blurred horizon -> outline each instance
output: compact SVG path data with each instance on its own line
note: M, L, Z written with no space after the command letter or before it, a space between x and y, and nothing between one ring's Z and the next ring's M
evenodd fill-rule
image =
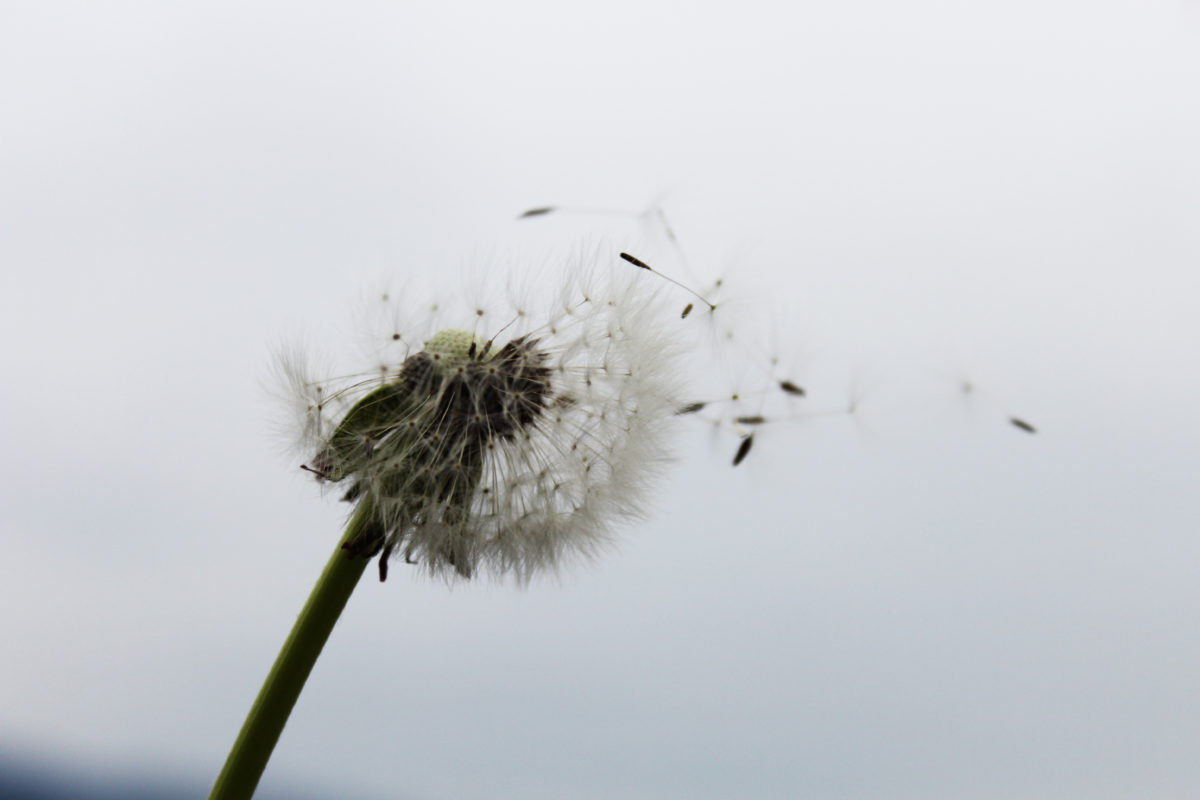
M207 796L213 779L205 779L184 769L157 769L148 775L145 765L139 767L132 763L110 768L53 753L50 749L16 748L8 744L0 748L0 796L6 800L161 800L176 800L187 797L203 798ZM338 795L313 793L308 790L301 791L295 786L283 789L265 785L254 796L260 800L291 798L295 800L315 800Z

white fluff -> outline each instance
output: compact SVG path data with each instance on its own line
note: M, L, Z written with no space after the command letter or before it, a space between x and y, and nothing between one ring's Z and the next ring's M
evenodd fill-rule
M678 310L660 304L654 278L615 265L598 267L595 251L543 272L528 291L490 291L495 275L475 279L453 300L413 293L383 295L368 371L338 381L307 374L304 359L292 353L278 360L299 417L297 431L310 466L325 480L348 488L354 502L373 504L376 521L363 555L380 550L415 561L437 575L471 577L482 568L495 577L511 575L521 582L578 556L591 556L609 541L615 523L643 512L657 475L670 456L670 442L683 396Z

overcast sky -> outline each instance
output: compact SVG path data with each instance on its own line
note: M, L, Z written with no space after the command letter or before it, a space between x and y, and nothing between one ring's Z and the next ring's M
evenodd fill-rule
M523 257L586 241L633 242L670 256L656 227L631 217L577 214L516 221L532 205L666 211L697 281L723 275L748 324L766 322L753 357L781 357L817 412L860 400L859 414L804 417L766 430L744 465L729 467L735 440L690 428L649 520L623 528L620 547L592 566L520 588L432 583L397 565L387 583L362 582L286 729L263 785L369 798L1179 798L1200 793L1200 513L1196 502L1200 325L1200 16L1194 2L609 3L516 3L0 3L0 642L1 747L104 768L214 778L259 684L338 535L345 512L281 454L274 428L286 415L268 393L272 349L293 337L352 344L354 303L383 281L452 274L467 262L519 272ZM1013 414L1039 426L1033 437L1007 424Z

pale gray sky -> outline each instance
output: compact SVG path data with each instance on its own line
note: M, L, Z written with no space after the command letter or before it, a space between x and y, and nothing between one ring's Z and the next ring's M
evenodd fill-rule
M281 455L271 426L283 416L264 388L272 348L298 333L337 346L358 298L381 281L483 260L501 269L579 237L654 238L630 219L578 216L514 222L520 210L547 203L635 210L662 203L696 272L725 275L752 317L775 320L764 347L793 364L814 408L838 407L862 391L861 418L816 418L770 429L743 466L730 470L731 443L694 430L650 520L622 531L622 546L592 567L523 590L479 584L448 589L397 568L386 585L364 580L318 666L270 765L264 784L363 797L1173 798L1200 794L1200 512L1195 501L1200 279L1200 19L1185 2L919 3L296 4L6 3L0 6L0 451L0 642L0 742L70 761L214 777L268 666L335 540L344 512ZM1007 426L1009 413L1039 425L1036 438Z

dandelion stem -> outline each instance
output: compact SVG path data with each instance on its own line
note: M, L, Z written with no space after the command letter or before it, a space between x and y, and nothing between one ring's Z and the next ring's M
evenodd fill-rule
M370 560L341 547L343 543L353 542L360 537L371 516L371 504L365 501L360 503L341 540L311 592L248 714L222 770L209 794L209 800L243 800L252 796L293 707L325 643Z

